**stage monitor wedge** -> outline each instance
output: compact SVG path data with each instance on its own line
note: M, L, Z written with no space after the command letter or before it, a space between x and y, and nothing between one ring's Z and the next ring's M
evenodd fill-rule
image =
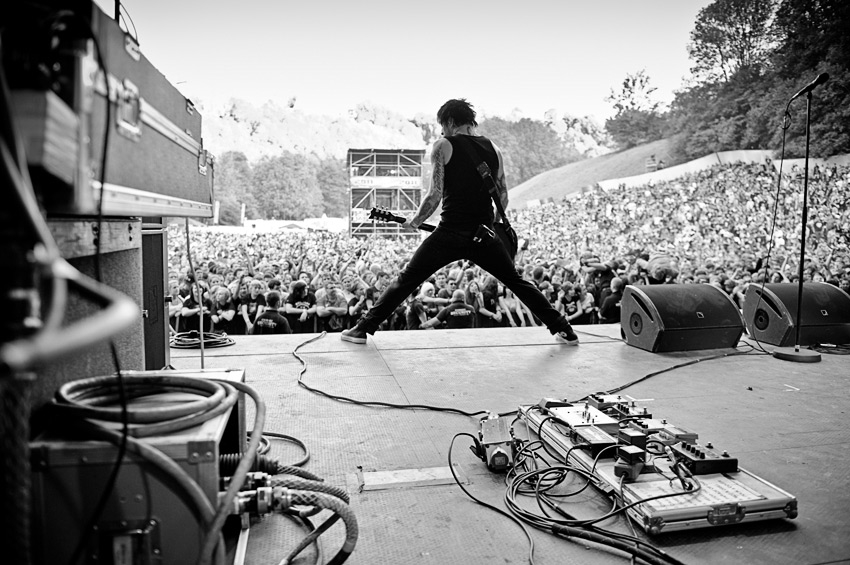
M799 285L795 283L775 283L763 285L751 284L746 292L743 311L749 335L760 342L781 347L796 346L796 325ZM850 295L829 283L805 282L803 286L803 294L800 325L800 346L825 343L841 345L850 343Z
M744 331L744 322L737 307L725 292L711 285L703 284L676 284L672 285L631 285L626 288L621 304L621 330L627 344L652 352L667 352L736 347Z

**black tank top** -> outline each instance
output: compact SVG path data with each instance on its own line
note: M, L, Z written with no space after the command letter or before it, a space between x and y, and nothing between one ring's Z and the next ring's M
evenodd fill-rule
M460 230L475 230L480 223L492 227L494 219L493 202L476 167L483 160L487 162L495 178L498 171L498 156L491 142L484 136L466 136L458 135L445 138L451 143L453 150L449 163L445 167L444 185L442 203L441 222L442 226ZM466 143L477 158L473 163L466 148ZM466 140L457 139L462 137Z

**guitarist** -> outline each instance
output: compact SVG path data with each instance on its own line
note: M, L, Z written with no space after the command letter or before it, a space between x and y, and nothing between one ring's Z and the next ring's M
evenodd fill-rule
M482 225L489 228L491 236L495 218L493 202L476 167L483 159L492 171L502 205L507 208L508 196L501 152L488 138L475 134L476 113L466 99L453 99L445 103L436 114L444 136L434 143L431 158L433 168L431 185L410 225L417 229L442 205L441 220L434 233L424 240L397 279L391 283L371 310L352 328L341 333L341 340L362 344L414 289L440 268L458 259L469 259L497 278L543 322L559 342L578 346L578 338L564 316L558 313L534 285L519 275L509 254L498 237L487 237ZM470 155L478 155L477 163Z

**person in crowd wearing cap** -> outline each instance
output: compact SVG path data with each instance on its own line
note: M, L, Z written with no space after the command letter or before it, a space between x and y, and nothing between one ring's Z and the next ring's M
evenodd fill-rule
M286 301L285 308L286 316L293 333L309 333L315 331L315 316L317 309L315 295L309 291L307 284L304 280L299 279L293 282L291 286L291 291Z
M444 324L446 329L455 329L472 328L475 324L475 309L466 303L466 299L464 291L456 289L452 295L450 304L445 308L435 317L428 320L421 325L421 329L427 329L437 327Z
M377 303L357 325L341 334L343 340L362 344L414 289L440 268L459 259L467 258L502 281L547 327L559 342L577 346L579 341L567 319L559 314L533 284L523 279L517 271L512 259L498 236L475 242L473 238L483 225L492 232L495 218L494 209L489 190L493 184L494 194L506 208L508 195L501 152L488 138L474 134L476 112L464 98L446 101L437 113L437 121L441 124L443 137L435 142L432 152L432 183L410 225L417 229L442 205L441 220L435 231L421 243L404 269L385 291ZM480 163L485 161L491 173L485 179L479 172Z

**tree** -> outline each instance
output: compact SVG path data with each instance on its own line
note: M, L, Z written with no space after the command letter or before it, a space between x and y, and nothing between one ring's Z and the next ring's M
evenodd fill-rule
M214 167L214 183L215 197L220 203L219 221L221 224L236 225L240 223L242 203L246 204L246 217L255 217L257 213L257 206L252 193L252 172L251 167L244 153L236 151L229 151L224 153L216 159Z
M331 157L318 161L316 176L319 187L323 197L323 211L330 217L345 217L348 213L348 179L345 161Z
M616 112L615 116L606 120L605 127L606 132L611 136L621 149L626 149L662 138L665 122L665 116L659 111L660 103L653 98L653 94L657 89L650 86L650 78L643 69L636 73L628 74L623 81L619 93L612 89L606 101L612 103Z
M322 195L316 177L315 166L304 156L285 151L279 157L263 157L254 167L254 194L261 207L261 216L266 219L288 219L299 220L320 215L322 211Z
M813 94L811 136L811 153L816 156L827 156L850 153L850 92L847 88L845 79L850 73L850 14L850 4L845 0L812 0L805 2L784 0L777 11L774 30L781 46L772 54L775 71L775 89L782 92L785 100L821 72L828 72L832 78ZM796 119L788 133L788 154L801 157L805 150L805 101L799 100L791 107ZM778 130L773 139L776 147L781 139Z
M554 130L542 122L525 118L514 123L497 117L485 119L480 125L479 132L491 139L502 151L506 176L509 189L539 174L564 165L568 162L565 150L561 141Z
M781 128L785 108L792 94L823 71L835 77L845 77L850 71L850 38L846 32L850 27L850 3L843 0L813 0L805 2L784 0L776 9L771 30L767 34L774 46L763 64L737 68L726 80L721 78L696 84L677 93L671 108L670 131L674 133L674 155L683 159L699 157L711 152L729 149L781 149L785 135L785 157L801 157L805 150L805 100L799 99L790 106L790 126L786 131ZM832 79L817 90L812 108L811 155L823 157L850 152L850 94L840 80ZM705 9L733 4L728 0L719 0Z
M760 69L765 66L775 45L775 37L770 22L776 10L777 0L717 0L701 10L698 14L694 29L691 33L691 43L688 48L690 57L693 61L692 74L703 82L712 82L718 80L727 82L739 71L745 69Z

